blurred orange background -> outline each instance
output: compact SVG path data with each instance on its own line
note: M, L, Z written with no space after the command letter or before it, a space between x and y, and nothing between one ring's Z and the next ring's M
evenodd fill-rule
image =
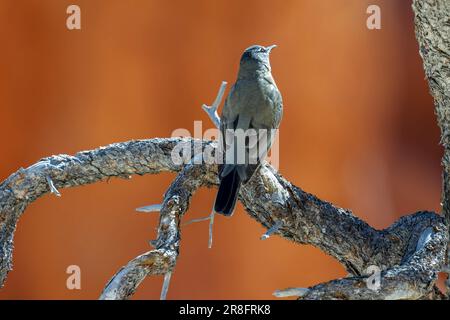
M105 1L1 0L0 5L0 180L46 156L62 153L70 154L115 142L156 137L168 137L174 129L185 128L193 132L193 121L203 120L203 130L213 126L200 105L213 102L222 79L231 83L235 80L241 52L251 44L278 45L271 57L273 73L284 99L284 117L280 130L280 171L288 179L303 189L340 206L348 208L376 228L386 228L401 216L423 209L439 210L441 181L439 133L414 34L413 14L410 1L314 0L270 1L265 0L201 1ZM62 198L47 195L31 205L20 219L15 238L14 267L0 293L0 299L96 299L111 276L132 258L150 249L148 242L155 238L158 215L136 213L135 207L159 203L174 174L160 174L99 183L87 186L61 190ZM274 290L292 286L305 287L347 275L341 264L314 247L294 244L276 236L260 242L264 228L250 218L239 204L233 218L216 218L213 249L207 249L208 223L191 224L183 229L180 255L168 293L168 299L271 299ZM216 190L202 189L194 197L186 219L204 216L210 213ZM159 299L162 277L145 279L134 298ZM81 7L81 30L66 29L66 7L75 3ZM368 30L366 9L372 3L381 7L382 30ZM68 290L66 269L70 264L81 267L81 290Z

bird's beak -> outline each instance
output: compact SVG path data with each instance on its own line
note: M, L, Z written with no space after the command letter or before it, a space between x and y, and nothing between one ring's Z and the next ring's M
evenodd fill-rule
M277 47L277 45L272 45L265 48L266 49L268 53L270 53L272 49Z

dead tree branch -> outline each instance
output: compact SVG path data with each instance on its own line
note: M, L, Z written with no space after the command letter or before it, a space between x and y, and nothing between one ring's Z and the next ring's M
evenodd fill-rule
M140 283L146 276L153 275L170 275L175 266L179 251L180 233L181 235L180 220L189 207L190 199L193 194L199 187L204 185L205 179L201 178L206 174L205 167L189 164L181 171L169 188L165 196L160 212L160 218L158 230L158 238L151 243L155 246L155 250L150 251L132 260L124 267L117 272L106 286L100 298L101 299L117 300L127 299L133 295ZM165 290L162 290L161 298L165 299L168 283Z
M297 243L314 245L339 260L355 278L349 278L311 288L306 298L331 297L330 287L339 284L341 290L336 292L335 298L359 298L363 289L365 298L380 298L405 297L401 294L407 285L409 298L423 297L430 293L444 259L445 247L448 237L444 221L440 216L430 212L420 212L402 218L388 229L379 231L374 229L347 210L339 208L295 187L269 166L265 165L240 192L240 199L250 216L269 229L278 222L282 222L275 234ZM112 177L128 178L132 174L154 174L165 171L180 172L166 194L162 205L158 240L154 242L156 249L133 260L112 279L103 292L102 298L125 298L131 295L145 275L152 274L164 274L173 270L178 252L180 218L187 210L190 197L198 187L217 185L217 165L201 164L175 165L171 158L171 150L180 143L201 143L203 148L216 146L208 140L202 142L188 138L170 138L134 141L115 144L90 151L80 152L74 156L62 155L46 158L26 169L22 169L13 174L0 185L0 280L3 285L11 265L14 231L19 218L29 204L51 191L46 177L51 178L57 189L94 183ZM378 266L385 272L381 281L381 292L384 292L384 283L389 286L390 293L377 293L354 285L366 279L365 270L372 265ZM423 233L427 233L426 241L419 241Z

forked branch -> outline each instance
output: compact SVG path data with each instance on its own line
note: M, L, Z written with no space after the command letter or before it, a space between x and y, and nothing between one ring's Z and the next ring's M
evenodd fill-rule
M297 295L305 299L412 299L442 298L435 286L438 272L450 269L445 264L448 236L450 177L450 133L450 71L449 67L450 51L450 3L445 0L414 0L416 31L427 77L435 100L438 120L442 133L442 140L445 150L443 161L443 217L433 212L418 212L402 218L385 230L376 230L347 210L337 207L310 194L291 184L270 166L265 164L240 191L239 199L249 215L269 230L264 238L270 235L277 235L300 244L311 244L337 259L349 272L350 276L311 287L276 291L277 296ZM73 156L63 155L48 157L25 169L20 169L0 184L0 285L4 284L7 274L12 268L13 237L18 220L29 204L48 193L60 194L60 189L93 183L113 177L127 178L131 175L155 174L166 171L179 173L166 193L162 204L141 210L161 211L157 238L153 243L154 249L132 260L117 272L103 290L101 299L127 299L134 293L141 282L147 275L166 275L161 297L165 298L170 278L175 266L179 252L180 232L180 220L188 210L190 199L199 187L217 185L217 166L208 162L180 164L173 161L172 153L176 147L183 143L189 145L193 155L196 150L193 143L200 143L203 151L207 147L214 150L216 143L209 141L200 141L189 138L151 139L119 143L89 151L80 152ZM216 114L226 85L222 84L218 97L212 107L203 106L217 127L220 120ZM380 270L378 286L369 285L374 267Z
M408 298L425 297L431 290L444 261L445 247L448 239L444 222L440 216L430 212L421 212L402 218L388 229L377 231L348 211L335 206L305 192L289 183L269 165L265 165L241 190L240 199L250 216L269 229L279 221L282 225L275 234L298 243L314 245L339 260L350 273L362 280L368 266L375 265L385 271L381 283L383 292L383 278L396 295L386 293L385 297L405 296L400 294L409 282ZM169 138L125 142L79 153L74 156L62 155L46 158L26 169L22 169L12 175L0 185L0 280L2 285L11 267L13 236L18 219L30 203L51 191L46 177L50 177L58 189L97 182L112 177L127 177L133 174L153 174L166 171L180 172L166 194L162 206L158 239L154 243L156 249L133 260L116 275L104 290L102 298L127 298L132 294L145 275L152 274L164 274L173 270L178 253L179 233L179 221L188 208L190 197L198 187L217 185L217 167L212 164L175 165L171 158L171 152L176 144L194 142L189 138ZM351 279L343 280L342 284L348 284L346 291L337 291L335 298L354 298L359 296ZM363 288L355 287L363 291L366 298L380 298L380 293ZM322 287L312 287L307 298L321 297ZM432 230L426 238L425 245L419 245L422 233ZM202 147L214 147L214 142L202 141ZM132 282L127 288L120 284ZM330 297L328 292L324 297Z

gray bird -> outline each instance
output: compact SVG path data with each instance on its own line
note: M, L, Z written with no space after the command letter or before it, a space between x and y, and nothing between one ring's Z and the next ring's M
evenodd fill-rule
M220 184L213 209L218 213L228 216L233 214L241 184L245 184L253 175L270 149L274 136L274 130L278 129L282 116L283 103L281 95L272 76L269 55L275 45L266 47L255 45L246 49L242 55L237 79L226 100L222 112L220 124L221 138L220 136L224 163L219 165L219 174ZM244 131L245 136L241 137Z

